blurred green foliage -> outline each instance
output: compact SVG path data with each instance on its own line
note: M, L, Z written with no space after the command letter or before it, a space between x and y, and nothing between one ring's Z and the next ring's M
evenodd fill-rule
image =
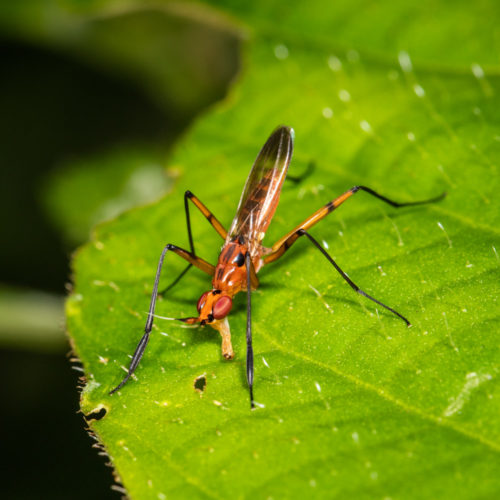
M131 207L152 202L165 194L172 185L174 177L172 173L169 175L164 167L164 154L157 153L150 147L120 147L119 149L62 164L47 177L43 197L44 203L52 220L57 223L62 234L74 245L87 240L92 227L99 222L113 218Z
M2 422L9 431L3 441L3 452L9 459L2 471L2 493L7 498L109 498L111 474L90 444L77 409L77 374L67 361L62 302L69 277L69 257L76 244L87 240L92 224L137 204L149 203L171 187L176 172L166 172L165 160L172 143L183 133L193 117L222 96L237 68L239 42L234 33L180 8L120 9L118 3L47 1L3 2L0 8L0 53L2 60L0 142L0 223L3 232L0 254L0 375L2 379Z
M57 289L67 276L64 251L85 240L92 224L125 208L145 201L130 184L134 169L140 169L151 162L163 169L167 152L196 114L224 95L228 81L236 71L239 40L224 24L216 25L209 19L179 5L139 6L123 2L23 1L4 4L0 10L0 32L4 41L3 62L7 78L1 79L0 100L5 118L0 128L3 137L2 150L0 220L8 245L2 248L2 279L10 283ZM155 176L164 175L163 190L168 189L168 175L151 172L150 182L156 184ZM49 224L40 209L41 200L54 224ZM37 253L33 256L32 241L37 241ZM12 214L17 214L25 222L20 225ZM67 244L61 248L59 230ZM122 199L110 211L109 206L118 198ZM47 177L47 171L56 168L56 172ZM39 265L49 259L51 266Z

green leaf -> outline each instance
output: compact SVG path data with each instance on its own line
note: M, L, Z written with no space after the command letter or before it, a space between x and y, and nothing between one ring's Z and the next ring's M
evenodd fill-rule
M246 71L229 98L195 126L170 161L182 172L174 191L159 203L130 212L97 229L93 240L74 258L75 288L67 303L68 328L89 381L82 395L82 409L87 415L104 407L107 415L90 425L105 447L131 498L495 498L499 495L500 410L498 328L499 231L498 186L500 84L495 60L500 38L491 13L497 10L494 3L411 2L373 7L364 2L331 5L320 1L297 4L228 2L229 14L249 23L253 35L245 48ZM245 297L239 295L230 318L236 357L231 363L220 358L220 340L212 329L188 329L159 318L136 377L114 396L106 394L123 378L129 358L141 336L157 261L165 243L188 247L181 193L190 188L227 227L231 222L249 167L271 130L280 122L296 128L295 154L289 173L298 175L313 161L315 171L298 186L286 182L275 218L264 241L268 246L328 201L357 184L367 185L390 197L406 202L448 192L448 197L439 204L395 210L361 192L311 230L353 280L367 292L408 316L414 325L410 330L397 318L354 293L308 241L299 241L278 263L262 268L252 312L255 359L255 398L262 406L250 412L245 376ZM157 314L170 317L193 316L197 298L211 285L206 276L194 269L158 304ZM222 242L200 214L192 214L197 253L214 264ZM164 263L164 286L184 268L184 263L170 254ZM207 381L201 394L194 385L200 375Z

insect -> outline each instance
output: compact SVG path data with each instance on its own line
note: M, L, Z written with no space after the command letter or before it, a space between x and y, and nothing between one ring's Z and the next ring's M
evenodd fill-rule
M434 202L443 199L446 193L429 200L401 203L391 200L364 186L355 186L322 207L285 235L270 247L263 247L262 241L277 207L281 191L292 155L294 138L294 130L280 125L272 133L257 156L243 190L236 214L228 232L206 206L190 191L185 191L184 202L190 252L172 244L167 244L162 251L158 264L144 333L135 350L126 376L109 394L116 392L127 382L136 369L146 349L152 329L162 267L166 254L172 252L187 261L188 265L169 288L177 283L193 265L212 277L212 288L201 295L197 303L197 316L176 319L188 324L209 325L220 333L222 340L222 356L228 360L234 357L230 329L227 317L231 310L234 296L241 291L247 292L247 308L246 339L247 346L246 361L246 372L251 408L255 406L253 392L254 370L251 319L251 294L259 285L257 274L263 267L281 258L300 237L305 236L324 256L353 290L394 314L410 326L410 322L399 312L371 296L356 285L308 230L324 218L357 192L363 191L397 208ZM189 201L196 206L225 242L215 267L196 255L191 229Z

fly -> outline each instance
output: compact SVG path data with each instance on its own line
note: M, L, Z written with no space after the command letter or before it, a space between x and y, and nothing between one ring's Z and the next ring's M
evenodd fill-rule
M167 253L173 252L188 262L188 266L167 289L176 284L193 265L212 277L212 288L201 295L197 303L197 316L177 319L188 324L209 325L220 333L222 340L222 356L226 359L233 359L234 353L231 342L231 335L227 317L231 310L234 296L241 291L246 292L247 308L246 341L247 345L246 372L251 408L255 406L253 391L254 367L251 321L251 294L259 285L257 274L262 267L281 258L298 239L303 236L318 249L353 290L394 314L411 327L409 320L394 309L369 295L356 285L314 237L307 231L356 193L363 191L396 208L440 201L446 194L427 200L403 203L399 203L379 194L370 188L363 186L355 186L320 208L270 247L263 247L262 241L276 209L293 151L294 131L290 127L278 126L270 136L257 156L243 190L236 214L228 232L206 206L190 191L185 191L184 202L190 251L169 243L165 246L159 259L144 333L135 350L126 376L109 394L116 392L127 382L136 369L146 349L152 328L162 266ZM215 267L196 255L191 229L189 201L195 205L225 242Z

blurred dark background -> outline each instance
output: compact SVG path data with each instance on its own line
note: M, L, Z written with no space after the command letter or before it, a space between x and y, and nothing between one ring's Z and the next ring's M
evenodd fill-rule
M238 69L239 34L210 12L142 9L114 13L31 4L22 3L0 9L0 59L2 68L0 82L0 214L2 237L0 260L0 365L2 412L2 497L11 499L50 498L119 498L119 494L111 491L112 474L85 431L83 417L78 412L77 372L68 360L69 346L64 336L63 300L70 280L70 253L87 239L92 225L135 205L151 201L167 192L173 182L164 168L170 148L199 113L224 96Z

